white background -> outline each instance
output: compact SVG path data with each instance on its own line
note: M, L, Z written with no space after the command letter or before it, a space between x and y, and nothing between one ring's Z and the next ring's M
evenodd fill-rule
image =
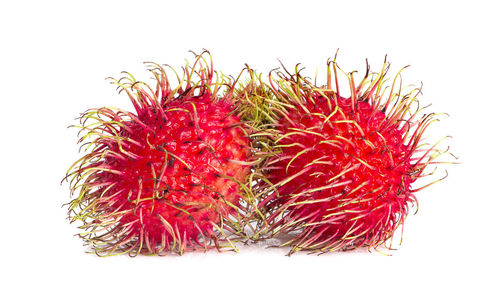
M0 165L0 234L0 278L0 304L206 304L341 304L345 302L371 304L499 304L499 241L498 144L499 80L498 9L492 1L411 1L243 1L124 1L73 1L4 1L0 6ZM203 47L211 51L217 69L236 76L245 62L263 72L278 67L277 57L290 67L299 62L308 68L307 73L324 73L325 62L340 47L339 61L344 69L364 71L364 61L367 57L374 69L379 68L387 53L394 72L406 64L412 65L403 75L406 83L424 83L422 102L432 103L432 111L449 113L450 117L429 129L438 136L452 135L451 148L463 164L448 166L449 178L418 194L421 203L419 213L408 217L403 245L389 257L364 251L314 256L302 254L285 257L286 250L268 250L258 247L241 247L240 253L189 254L182 256L128 258L124 256L104 259L85 253L75 227L68 224L65 209L60 206L69 200L68 184L59 184L67 168L77 157L76 130L66 128L82 110L98 106L131 107L125 95L118 95L104 77L117 76L125 69L141 77L146 75L142 62L148 60L180 67L190 57L189 50L200 52Z

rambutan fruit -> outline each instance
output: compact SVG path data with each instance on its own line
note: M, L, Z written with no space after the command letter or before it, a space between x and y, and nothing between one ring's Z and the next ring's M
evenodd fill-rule
M270 137L270 156L265 166L268 180L256 187L256 192L269 194L259 205L259 212L266 216L258 221L256 239L277 236L287 240L282 244L292 246L290 254L300 250L316 253L353 249L362 246L376 249L381 244L390 249L395 231L403 225L410 208L419 206L414 193L443 178L415 188L414 183L420 178L431 174L424 171L429 164L437 164L436 158L445 153L434 145L423 143L423 135L429 125L438 120L435 114L423 114L417 98L421 88L405 89L397 84L400 74L387 86L387 74L389 65L385 63L380 73L370 73L368 64L366 75L357 85L354 79L354 72L345 74L349 83L351 97L342 97L339 93L338 67L335 61L328 61L327 85L319 87L309 79L302 76L298 69L293 73L286 71L276 73L276 77L271 76L269 89L274 96L269 107L269 116L274 119L265 132Z
M134 112L104 107L87 110L80 118L82 136L79 141L86 150L86 154L71 166L66 177L70 182L72 195L78 194L69 204L69 216L71 221L81 221L80 229L84 232L79 234L98 255L126 253L133 256L140 254L161 254L174 253L181 254L188 250L206 250L212 248L234 247L229 236L241 234L241 228L238 223L244 208L243 202L248 199L251 185L251 166L256 163L249 138L254 121L245 122L246 112L252 112L251 106L240 104L237 95L244 93L235 89L236 81L214 72L211 59L207 59L207 51L196 57L193 67L185 65L182 76L174 72L179 84L172 85L163 66L152 63L147 63L156 83L154 89L129 74L119 80L112 79L120 90L126 92L134 106Z

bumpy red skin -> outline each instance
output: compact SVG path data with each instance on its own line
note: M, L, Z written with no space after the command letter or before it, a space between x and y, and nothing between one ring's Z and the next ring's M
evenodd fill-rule
M109 171L102 172L99 178L102 183L110 183L114 186L105 194L118 194L103 204L110 210L123 212L123 216L115 226L119 228L128 228L126 233L130 238L140 239L154 252L156 245L170 245L177 235L178 242L197 243L202 235L206 238L212 238L214 230L213 223L219 224L221 216L226 217L235 211L227 204L238 205L240 188L238 182L244 183L249 170L249 166L234 163L229 160L246 161L249 155L249 141L240 127L240 118L232 114L231 101L214 101L210 93L186 100L182 99L171 101L160 111L151 106L141 110L137 117L141 121L132 120L124 123L127 127L120 130L120 137L132 140L121 143L134 158L124 156L117 142L113 141L104 146L111 151L102 163L106 168L122 173L118 175Z
M270 181L276 184L292 176L296 177L278 190L282 197L270 203L270 206L280 206L284 204L292 204L287 207L289 213L284 221L289 223L301 219L296 225L309 224L301 234L306 237L302 242L305 248L320 242L319 248L329 245L340 249L365 245L375 245L385 240L388 232L392 232L407 213L408 205L414 198L410 191L410 185L416 179L409 175L413 167L410 161L412 147L404 144L405 125L400 122L384 125L385 114L379 110L375 110L368 102L339 98L330 100L330 105L338 104L339 110L324 124L325 117L310 115L301 107L297 106L279 121L278 131L283 135L301 130L308 130L321 135L303 132L292 134L283 138L278 144L284 145L273 170L270 171ZM332 112L324 96L315 95L315 103L306 103L305 107L312 113L321 113L327 116ZM304 192L329 185L332 187L309 193ZM328 181L349 168L352 169L332 181ZM296 204L306 200L315 200L315 203ZM319 142L333 139L335 144ZM298 156L305 148L314 148ZM323 161L321 163L309 165L315 160ZM355 121L361 130L354 123L341 121ZM296 157L290 164L291 158Z

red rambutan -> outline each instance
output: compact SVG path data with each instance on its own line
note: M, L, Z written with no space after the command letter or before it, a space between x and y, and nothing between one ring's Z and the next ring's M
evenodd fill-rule
M250 139L252 121L247 126L243 118L242 108L235 95L234 82L219 74L214 74L211 59L207 61L203 54L196 57L194 65L183 68L183 76L176 75L179 83L174 86L170 83L166 70L160 65L148 63L157 85L154 90L145 83L137 81L130 73L120 80L113 80L120 90L127 92L136 112L107 108L89 109L80 117L82 137L80 141L88 152L71 167L66 178L70 181L72 193L79 193L69 204L70 220L83 222L80 228L85 231L79 235L99 254L128 253L133 256L140 253L151 254L182 253L187 250L221 248L223 243L233 247L227 232L238 234L240 229L237 223L242 208L241 201L247 198L250 171L253 160Z
M397 228L403 225L411 205L418 204L414 193L424 187L413 188L412 184L418 179L429 174L424 172L424 168L445 152L421 142L422 137L428 126L437 120L434 114L422 115L417 98L421 88L416 88L406 93L396 82L401 73L398 73L393 83L386 86L388 65L384 64L382 72L370 75L369 70L357 86L352 73L346 74L349 81L351 97L347 98L339 96L338 68L335 62L328 62L327 86L318 87L300 73L279 72L275 80L270 76L270 90L274 96L268 111L274 121L266 131L271 140L273 153L266 163L268 182L258 186L259 192L268 192L268 197L259 204L260 212L266 216L259 221L257 236L292 235L283 245L292 245L291 253L302 250L320 253L338 250L347 250L362 246L376 247L380 245L390 246L386 242L392 239Z

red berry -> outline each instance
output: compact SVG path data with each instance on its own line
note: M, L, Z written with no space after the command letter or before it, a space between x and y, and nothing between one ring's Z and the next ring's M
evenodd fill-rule
M397 228L403 224L410 206L417 202L411 184L424 175L424 168L437 157L440 151L432 147L419 147L422 133L433 120L433 115L425 115L417 119L418 103L415 98L419 93L418 89L402 95L395 84L389 86L385 95L381 91L387 69L369 81L367 76L356 87L351 73L348 78L351 86L351 97L343 98L331 86L317 87L299 74L280 74L277 80L271 80L271 87L277 101L273 115L275 119L274 126L269 132L275 134L272 138L275 153L268 162L268 177L271 187L265 185L260 187L271 189L269 197L259 204L266 218L261 224L261 233L268 230L269 235L281 233L295 233L287 243L293 246L291 253L300 250L320 252L351 249L360 246L377 247L391 238ZM335 78L337 71L334 63Z
M85 230L81 235L97 253L104 254L128 252L133 255L140 253L161 254L172 252L182 254L185 250L207 249L218 244L225 237L222 231L237 213L243 196L241 185L245 185L250 168L249 163L251 155L249 139L231 89L222 96L217 95L220 84L213 82L213 71L211 66L200 65L206 60L201 56L196 59L199 69L187 67L183 71L186 77L176 89L172 88L165 70L160 65L153 65L151 70L157 82L155 91L151 90L146 84L137 82L131 76L116 82L129 95L136 112L104 108L92 109L84 113L81 119L84 135L80 141L90 141L86 155L73 165L69 175L73 191L78 191L79 195L70 204L71 219L84 221L81 228Z

